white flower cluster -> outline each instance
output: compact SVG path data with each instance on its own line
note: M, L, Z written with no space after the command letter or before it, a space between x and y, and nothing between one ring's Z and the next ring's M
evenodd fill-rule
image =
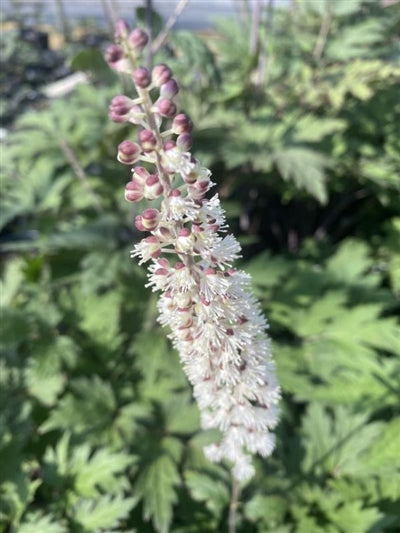
M275 375L274 363L271 358L269 341L265 332L267 324L256 301L249 291L250 277L243 272L232 268L233 261L239 256L240 246L232 235L223 236L219 234L226 229L224 215L217 194L210 199L194 200L188 190L187 195L170 196L163 199L157 226L152 235L135 246L132 255L140 257L142 263L152 258L148 285L163 292L159 300L160 322L171 329L170 337L178 351L201 412L202 428L218 428L223 434L222 441L205 448L206 456L213 461L228 459L233 462L233 474L239 480L247 480L254 472L250 454L270 455L274 447L274 436L271 431L277 423L280 392ZM187 158L185 172L197 173L209 180L209 172L194 163L189 164ZM176 160L175 173L181 173L186 154L182 154L180 161L176 151L168 164ZM167 260L162 251L169 251L171 259Z

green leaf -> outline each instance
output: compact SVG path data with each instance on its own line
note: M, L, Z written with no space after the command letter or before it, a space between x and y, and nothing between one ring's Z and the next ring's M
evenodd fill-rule
M320 142L325 137L334 133L342 131L346 128L346 123L343 119L329 118L323 118L312 115L305 114L296 121L296 130L293 136L294 141L299 143L306 142L313 143Z
M329 164L328 158L322 154L307 148L299 147L289 147L275 152L274 158L280 173L285 181L293 181L298 188L303 188L322 203L326 203L327 197L325 169Z
M265 495L257 494L249 501L245 503L244 510L244 514L250 521L255 522L260 521L265 524L269 524L273 526L282 523L284 516L288 509L288 504L283 497L272 495Z
M111 84L116 81L116 76L104 59L103 55L99 49L95 48L88 48L79 52L72 58L71 67L74 70L88 71L96 80Z
M338 527L340 531L350 531L356 533L363 533L372 529L372 528L383 515L376 507L363 508L363 501L353 501L355 502L346 503L342 506L334 510L329 516L330 520Z
M188 487L193 498L198 501L204 502L206 506L216 517L220 517L223 510L228 504L230 496L229 487L226 482L226 480L216 479L214 471L211 475L205 472L189 470L185 472L185 482Z
M172 512L173 504L177 502L176 486L180 483L180 478L176 464L169 454L164 453L156 456L152 460L148 462L144 468L139 474L135 484L134 494L136 498L143 498L143 514L145 521L151 518L156 530L160 533L168 533L172 518Z
M62 522L57 521L54 516L48 514L44 515L40 512L32 512L28 513L20 525L15 531L18 533L66 533L68 532L67 526Z
M127 517L130 511L136 503L135 498L125 498L121 496L117 496L113 497L109 495L105 495L95 499L81 499L74 505L71 513L74 520L80 524L87 531L99 533L104 532L108 529L118 527L123 519Z
M92 378L94 379L81 378L73 380L69 385L73 389L73 393L68 393L63 396L55 408L51 411L50 415L39 428L41 433L45 433L54 429L72 430L76 433L92 434L93 440L107 440L109 434L112 430L116 405L116 399L111 385L97 377Z

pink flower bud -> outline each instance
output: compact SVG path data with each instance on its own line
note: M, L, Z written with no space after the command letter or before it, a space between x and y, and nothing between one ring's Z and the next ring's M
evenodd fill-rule
M118 95L113 98L109 107L109 118L115 122L125 122L129 120L129 117L132 106L132 100L126 96L122 95Z
M115 31L114 36L116 41L118 42L127 37L129 30L128 24L127 24L125 20L121 19L119 19L115 24Z
M183 133L189 133L191 132L193 128L193 124L189 117L186 115L181 113L177 115L174 119L172 123L172 129L173 133L179 135Z
M148 175L150 176L146 179L145 186L145 190L144 195L148 200L152 200L158 198L163 192L163 187L157 175Z
M146 231L146 229L142 223L142 215L137 215L135 218L134 223L136 227L139 231Z
M141 222L145 229L151 231L155 230L157 228L160 216L160 214L158 210L153 208L148 208L143 211L143 212L141 216Z
M168 196L174 198L180 197L181 195L181 191L177 189L172 189L169 194Z
M138 144L128 140L125 140L119 144L118 149L118 154L117 158L119 162L127 165L131 165L140 159L141 149Z
M125 199L130 202L135 202L140 201L143 197L143 189L137 182L131 181L126 184L125 189Z
M175 79L170 79L170 80L163 84L160 89L160 96L161 98L172 99L179 91L179 87Z
M147 130L145 129L139 132L139 141L142 147L143 151L148 152L153 152L157 145L157 140L154 134L151 130Z
M149 246L149 255L153 258L158 258L161 253L161 245L159 240L156 236L152 235L150 236L149 236L144 239L145 241Z
M140 67L136 69L135 69L132 76L135 84L137 86L140 88L145 88L149 86L151 82L151 78L150 73L145 67Z
M192 137L190 133L182 133L177 137L176 144L179 149L185 152L189 151L192 145Z
M156 86L160 86L164 84L170 80L172 76L172 72L171 70L167 65L163 64L158 64L153 68L152 73L152 81Z
M133 174L132 179L133 180L140 184L144 187L146 180L150 175L150 173L144 167L138 166L133 170Z
M104 57L109 66L114 69L118 69L118 62L122 60L124 58L124 54L123 50L120 46L116 45L111 45L107 47Z
M139 28L135 28L129 35L128 38L129 42L134 49L135 50L139 52L145 47L149 40L148 36L144 31Z
M178 230L178 231L175 248L177 252L182 252L184 253L192 249L193 245L192 235L190 230L187 228L182 228Z
M170 268L170 264L168 260L165 258L161 258L157 260L157 263L163 268L168 269Z
M167 151L176 147L176 145L175 141L170 140L166 140L164 144L164 150Z
M173 118L175 114L176 114L177 108L173 101L169 99L165 98L160 98L155 104L155 110L162 116L168 118Z

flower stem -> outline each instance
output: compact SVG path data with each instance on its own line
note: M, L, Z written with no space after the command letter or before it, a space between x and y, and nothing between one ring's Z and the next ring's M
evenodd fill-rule
M236 533L237 517L237 510L239 502L240 490L240 486L238 480L232 475L231 496L229 508L228 523L228 533Z

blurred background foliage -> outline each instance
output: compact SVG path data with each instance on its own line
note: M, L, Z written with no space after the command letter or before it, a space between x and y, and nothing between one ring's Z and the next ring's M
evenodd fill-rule
M244 247L242 267L252 274L256 293L267 315L283 394L282 411L275 454L266 461L256 459L257 475L243 490L238 511L239 533L393 533L400 530L400 326L400 92L400 4L395 2L352 0L300 0L282 8L269 1L257 12L243 12L235 19L218 20L214 29L203 34L174 30L154 60L169 62L181 83L180 106L195 120L195 155L210 167L232 228ZM69 43L64 50L64 64L48 52L45 64L38 50L22 41L18 28L2 32L3 105L6 130L2 130L2 196L1 200L2 312L0 375L0 532L5 533L175 532L194 533L226 531L230 489L229 468L212 465L202 456L202 447L212 437L200 430L197 410L177 358L156 321L156 297L144 288L145 271L128 258L133 244L140 238L132 223L135 213L122 197L129 171L116 162L116 146L124 137L135 138L134 129L108 121L107 108L111 96L131 90L128 82L109 72L102 58L103 31L98 30L95 40ZM39 77L42 84L74 70L85 70L89 79L66 97L49 101L43 97L38 81L38 97L27 102L6 84L19 72L25 75L34 61L51 67Z

